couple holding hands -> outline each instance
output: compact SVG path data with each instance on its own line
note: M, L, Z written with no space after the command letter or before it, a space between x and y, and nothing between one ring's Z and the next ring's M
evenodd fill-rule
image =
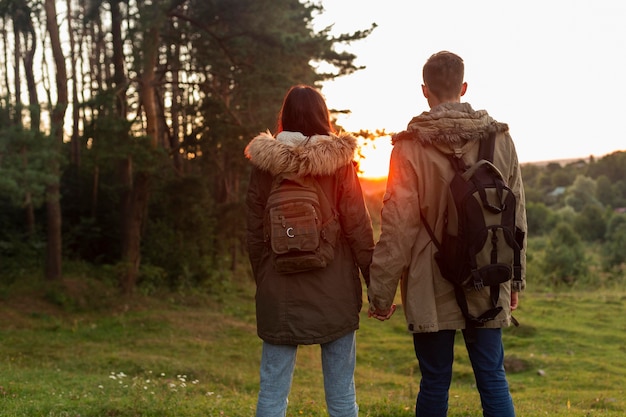
M485 417L514 417L515 411L504 369L502 329L512 323L511 312L518 307L518 294L525 288L525 253L522 249L521 281L502 283L497 302L502 309L493 319L469 332L466 320L457 302L453 285L442 277L434 257L437 250L428 230L430 225L441 240L448 187L454 171L446 154L458 154L467 165L476 162L480 140L495 132L494 163L517 198L516 224L526 232L525 201L519 161L507 125L496 121L484 110L476 110L460 100L466 91L463 60L453 52L441 51L431 56L424 65L422 91L430 108L408 122L407 134L395 136L381 215L381 233L378 242L374 242L372 227L353 160L357 140L349 134L335 132L323 96L314 88L302 85L292 87L286 95L279 114L276 134L263 133L253 139L245 149L252 166L247 199L247 245L256 287L257 332L263 343L260 370L260 385L256 413L257 417L285 417L298 345L320 344L327 410L331 417L358 417L354 377L356 362L356 335L363 301L361 275L366 285L369 303L368 316L385 321L394 313L396 291L400 283L402 307L421 373L420 387L415 406L415 417L446 417L448 408L448 394L452 376L454 338L458 329L463 333ZM263 226L265 207L274 176L284 172L314 176L338 215L341 230L332 262L325 268L290 275L277 272L272 263ZM491 304L489 291L467 291L467 305L473 315Z

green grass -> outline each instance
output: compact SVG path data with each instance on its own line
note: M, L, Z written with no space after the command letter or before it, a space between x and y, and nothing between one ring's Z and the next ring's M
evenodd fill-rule
M217 299L200 295L162 294L123 300L95 285L86 286L69 282L63 290L26 294L13 288L3 288L0 304L0 416L93 417L138 417L253 416L258 386L258 371L261 343L255 332L253 282L232 284L228 293ZM626 416L626 294L625 290L608 292L525 293L517 315L522 327L505 329L506 362L516 368L507 374L519 416ZM411 417L419 384L419 372L401 309L390 321L382 323L362 315L362 324L358 334L357 394L362 416ZM326 416L318 345L299 349L288 416ZM450 392L450 417L477 417L482 415L470 365L459 333L457 340L453 383Z

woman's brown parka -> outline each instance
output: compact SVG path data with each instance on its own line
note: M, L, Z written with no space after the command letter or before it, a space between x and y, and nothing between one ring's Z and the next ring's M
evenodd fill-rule
M281 132L275 137L268 133L263 133L254 138L246 148L245 154L252 164L252 169L247 197L247 243L251 265L256 283L256 300L257 332L260 338L271 344L320 344L335 340L359 328L359 313L362 306L362 290L359 269L367 282L369 278L369 267L374 246L371 220L365 205L353 160L356 147L356 139L349 135L316 135L308 138L297 132ZM265 206L274 176L283 172L294 172L300 175L313 175L317 179L332 205L338 211L342 232L336 247L334 259L326 268L294 274L282 274L275 271L272 262L269 245L264 238L263 229Z

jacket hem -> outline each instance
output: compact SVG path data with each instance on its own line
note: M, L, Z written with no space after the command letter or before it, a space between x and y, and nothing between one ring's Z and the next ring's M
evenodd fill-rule
M275 345L311 345L329 343L359 329L358 324L357 326L334 333L335 334L311 338L312 337L304 338L282 337L269 336L258 333L258 336L265 342Z

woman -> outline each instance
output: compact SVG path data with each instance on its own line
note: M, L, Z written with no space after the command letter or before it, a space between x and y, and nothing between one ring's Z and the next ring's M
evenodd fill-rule
M263 343L260 371L260 386L256 416L261 417L285 416L298 345L320 344L321 348L325 395L330 417L356 417L358 413L354 383L355 355L355 332L359 326L359 313L362 306L362 291L359 269L367 283L374 244L371 220L365 205L353 160L357 140L348 134L336 134L331 124L325 100L317 90L309 86L297 85L288 90L279 114L276 138L269 133L261 133L250 142L245 152L252 165L252 169L247 197L247 232L249 256L256 284L256 302L257 332ZM293 274L282 274L276 271L272 262L271 250L264 238L263 223L266 203L273 179L277 174L293 172L314 177L339 216L341 231L335 250L334 259L324 268Z

